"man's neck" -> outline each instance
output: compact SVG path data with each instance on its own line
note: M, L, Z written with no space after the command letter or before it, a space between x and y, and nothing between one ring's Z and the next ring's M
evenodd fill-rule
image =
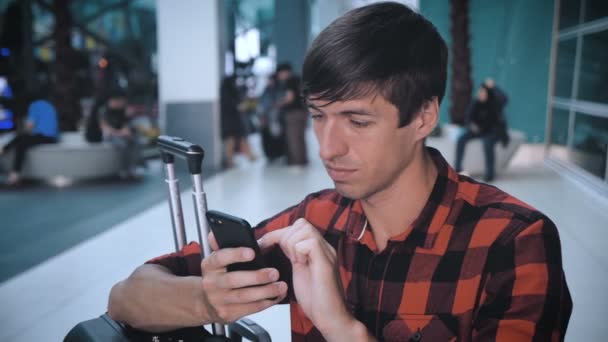
M413 221L418 217L425 206L435 183L438 172L433 161L423 147L390 187L361 200L362 207L372 231L377 246L379 251L384 250L390 238L401 234L408 230Z

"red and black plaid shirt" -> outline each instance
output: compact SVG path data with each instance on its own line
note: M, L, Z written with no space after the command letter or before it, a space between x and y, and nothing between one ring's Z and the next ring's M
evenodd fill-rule
M563 341L572 308L572 303L562 268L560 241L556 227L546 216L524 203L492 186L481 184L457 174L434 149L427 148L440 172L426 206L407 232L391 238L383 252L378 252L370 227L361 234L366 220L359 200L346 199L331 189L309 195L299 204L259 224L256 228L258 238L267 232L289 226L298 218L304 217L317 228L337 251L345 297L353 315L377 338L384 341L534 341ZM164 256L151 261L164 265L179 275L201 275L199 245L192 243L181 252ZM323 337L301 310L290 288L287 300L290 304L292 341L324 341ZM291 265L278 246L266 256L268 264L279 269L282 278L291 285Z

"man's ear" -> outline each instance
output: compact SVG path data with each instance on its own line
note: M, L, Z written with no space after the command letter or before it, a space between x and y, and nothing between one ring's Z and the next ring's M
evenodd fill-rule
M416 136L417 140L421 140L426 138L435 128L438 122L439 118L439 105L437 97L433 97L430 101L425 102L421 108L415 121L416 127Z

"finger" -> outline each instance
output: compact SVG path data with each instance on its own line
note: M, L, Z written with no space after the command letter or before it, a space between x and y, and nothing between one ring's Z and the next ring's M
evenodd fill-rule
M260 248L266 248L271 247L279 243L283 236L289 228L290 227L288 227L276 230L267 233L257 241Z
M296 253L295 246L301 241L312 238L314 237L314 233L309 225L299 224L292 227L289 234L286 234L280 243L281 247L284 251L284 252L292 262L296 262Z
M258 286L249 287L232 290L226 295L225 300L227 304L240 304L251 303L271 299L275 299L284 296L287 291L287 284L284 282L276 282L274 283Z
M208 240L210 248L214 251L219 249L219 247L215 238L213 232L209 232L208 236Z
M296 255L296 260L300 263L304 263L321 264L319 263L331 264L332 260L328 256L323 250L322 241L315 239L309 239L298 242L294 247Z
M290 228L295 226L299 226L303 224L308 223L304 218L300 218L295 221L293 225L280 229L275 230L265 234L265 235L258 240L258 244L260 248L264 249L280 243L280 242L284 235L289 233Z
M253 250L249 248L239 247L241 248L228 248L220 249L211 253L211 254L202 261L201 266L202 269L207 272L221 271L225 272L225 268L229 265L234 263L250 261L253 260L255 254Z
M324 241L323 238L316 229L309 223L303 219L299 219L295 224L292 229L293 232L286 237L284 242L281 242L281 245L285 244L285 245L288 250L290 260L296 262L297 258L297 254L295 248L296 244L302 241L309 239L313 239L320 240Z
M311 245L311 241L313 240L305 240L298 243L297 243L295 247L295 251L296 255L295 260L298 264L306 264L308 263L309 255L311 252L312 247Z
M225 289L233 289L266 284L277 281L279 278L279 272L273 268L264 268L264 269L253 271L239 271L229 272L222 276L218 281L218 286Z
M268 308L282 301L286 297L284 296L274 299L266 299L255 302L248 303L242 304L235 304L228 306L228 311L232 312L232 319L229 321L234 321L238 319L263 310Z
M305 225L310 224L305 218L299 218L294 222L293 226L301 226Z

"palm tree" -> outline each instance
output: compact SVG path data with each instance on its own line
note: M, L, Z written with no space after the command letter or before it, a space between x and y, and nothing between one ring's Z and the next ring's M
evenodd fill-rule
M77 55L71 44L71 35L73 23L70 8L70 0L53 0L53 11L55 18L54 40L55 42L55 80L53 83L54 101L59 117L59 123L62 131L75 131L81 116L80 106L78 97L77 80L75 72L76 59Z
M451 50L451 72L450 95L451 105L449 109L450 118L452 123L460 124L464 124L466 111L472 92L471 67L471 60L469 44L470 39L468 10L469 6L469 0L450 0L450 17L451 21L450 32L452 41Z

